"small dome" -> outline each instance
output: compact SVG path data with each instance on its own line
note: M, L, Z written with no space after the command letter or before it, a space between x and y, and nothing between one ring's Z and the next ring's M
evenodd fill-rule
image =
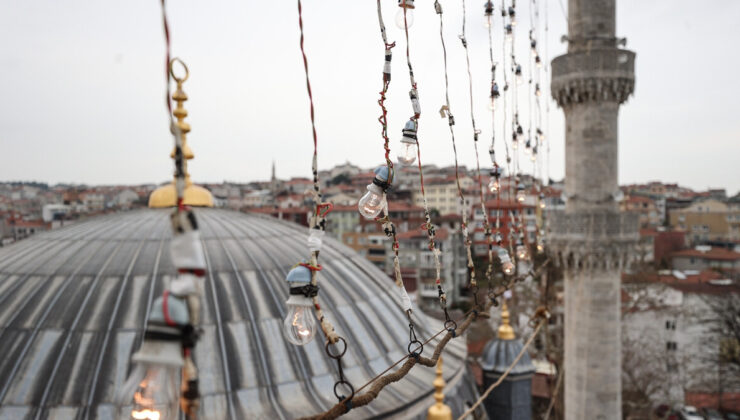
M168 251L171 236L170 209L149 209L98 217L31 237L0 250L0 374L0 419L46 418L53 419L111 419L115 416L114 393L127 376L131 354L139 347L150 308L175 273ZM281 329L289 289L284 277L293 265L308 256L306 228L273 219L216 209L196 208L208 267L202 295L203 334L195 350L195 359L200 371L201 419L254 418L290 419L323 411L337 402L332 390L336 376L336 364L325 355L321 337L302 347L292 346L283 337ZM320 297L325 313L349 344L344 360L344 373L357 388L405 355L409 328L388 276L352 250L327 237L321 254ZM419 366L400 382L387 386L369 406L355 408L343 418L422 418L432 403L434 370ZM462 413L464 402L475 401L476 391L465 364L466 352L463 339L452 340L445 349L446 398L454 413ZM421 340L441 330L441 324L416 310L414 316ZM425 355L430 355L436 340L425 348Z

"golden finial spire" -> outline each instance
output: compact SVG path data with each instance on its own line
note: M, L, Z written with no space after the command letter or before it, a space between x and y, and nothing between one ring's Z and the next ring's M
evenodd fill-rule
M501 315L502 319L501 324L498 330L498 338L502 340L511 340L515 339L514 331L510 324L510 315L505 300L504 301L502 307Z
M442 355L440 354L437 365L436 372L436 377L433 383L435 390L434 397L437 402L428 409L427 420L452 420L452 413L450 407L444 404L444 396L443 389L445 385L445 381L442 374Z
M183 155L184 159L183 166L183 170L185 174L185 187L183 201L185 205L205 207L213 207L213 198L211 192L205 189L192 183L187 167L187 161L193 159L194 155L191 149L187 143L187 134L192 129L185 119L188 115L188 111L184 107L184 102L188 100L187 94L183 91L182 86L189 76L189 72L188 68L183 61L178 58L173 58L170 63L170 73L176 84L176 89L171 98L176 102L176 108L172 111L181 134ZM174 181L173 183L161 187L152 192L149 199L149 207L171 207L175 206L177 201ZM174 63L180 63L184 70L184 76L180 77L175 74L174 67ZM175 159L175 150L173 150L169 157Z

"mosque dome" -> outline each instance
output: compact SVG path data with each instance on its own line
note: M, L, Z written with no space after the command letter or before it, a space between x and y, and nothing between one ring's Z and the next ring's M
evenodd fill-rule
M131 354L139 347L153 298L160 295L175 272L167 251L171 236L170 209L149 209L103 216L37 235L0 250L0 419L106 419L115 418L114 395L127 376ZM274 219L217 209L196 208L208 267L202 294L203 333L194 352L200 373L201 419L254 418L289 419L324 411L337 402L332 390L336 375L336 364L325 355L320 337L303 347L291 346L283 337L281 329L287 295L285 276L293 264L307 256L306 228ZM321 252L320 298L325 312L349 345L343 361L345 375L358 387L406 354L408 327L397 296L388 292L392 283L386 275L354 251L328 238ZM343 418L423 418L432 402L434 369L417 366L406 378L385 388L370 405L353 409ZM446 402L457 415L477 396L466 362L466 350L462 339L452 340L445 349ZM416 310L414 316L422 340L441 330L441 324ZM435 340L424 351L430 355Z

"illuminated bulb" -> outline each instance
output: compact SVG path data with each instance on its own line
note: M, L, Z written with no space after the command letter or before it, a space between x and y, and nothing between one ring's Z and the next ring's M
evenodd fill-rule
M506 275L510 275L514 274L515 268L507 251L503 248L499 248L498 252L498 256L501 262L502 266L502 270Z
M284 321L283 330L285 337L288 341L295 345L303 345L312 341L316 331L316 324L311 309L312 304L310 300L305 304L290 303L290 299L286 304L288 307L288 312Z
M531 139L527 139L525 143L525 151L527 154L531 154L532 152L532 150Z
M535 39L532 39L530 43L532 54L535 55L537 54L536 49L536 47L537 43ZM531 30L530 32L530 37L531 35Z
M538 240L536 247L537 253L540 254L544 252L544 244L539 241Z
M542 63L539 55L536 55L535 58L535 63L537 68L541 68L542 67Z
M541 92L539 84L537 83L535 87L535 92L536 96L540 97L541 96Z
M314 337L317 329L317 325L314 317L312 311L313 302L311 298L316 295L318 289L311 285L311 270L304 265L298 265L289 272L286 279L290 287L290 294L286 303L287 313L283 325L283 332L286 339L291 343L295 345L304 345L310 342Z
M128 395L127 401L133 395L133 403L131 407L130 418L138 420L162 420L177 418L180 388L179 384L181 376L179 366L160 366L149 364L137 364L129 377L119 390L121 394Z
M398 160L401 165L408 166L414 163L417 157L417 138L416 125L414 121L410 120L406 122L403 131L402 129L403 136L401 140L401 148L397 156Z
M532 155L531 153L530 160L533 162L535 162L537 158L536 150L535 152L533 149Z
M396 24L399 29L405 29L406 27L410 28L414 22L414 0L399 0L399 9L397 13L395 18Z
M516 247L516 254L517 258L521 261L527 261L529 258L529 253L526 246L522 243L518 243Z
M175 324L171 326L165 323L163 296L154 301L147 327L147 332L151 337L146 336L140 348L131 358L134 367L126 380L116 392L116 405L124 412L119 412L119 416L139 420L161 420L177 418L181 391L180 382L182 377L181 370L184 364L182 345L182 327L189 323L189 314L186 302L170 294L167 299L168 320Z
M514 150L518 149L518 137L516 133L513 133L512 136L512 149L514 149Z
M495 193L496 192L500 189L500 185L499 181L495 178L491 178L490 183L489 181L488 187L491 193Z
M385 190L389 187L388 180L388 168L385 166L381 166L375 170L375 177L370 185L366 186L368 191L358 202L358 208L361 215L368 219L373 219L379 215L386 205L385 194Z
M526 196L524 187L522 184L518 184L516 188L517 188L516 196L516 200L521 203L525 201Z
M516 17L515 10L513 7L509 7L508 9L508 13L510 17L511 24L512 26L516 26Z
M507 42L511 42L513 37L513 30L511 25L509 24L508 23L505 27L505 29L506 33L505 38Z
M539 206L541 209L545 209L546 207L545 196L542 192L539 196Z

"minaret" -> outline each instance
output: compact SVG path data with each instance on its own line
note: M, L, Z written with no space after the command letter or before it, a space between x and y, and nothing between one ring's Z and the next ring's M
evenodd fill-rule
M632 215L618 213L618 110L634 90L634 53L618 47L619 41L615 35L615 18L616 0L569 0L568 15L568 53L552 60L552 95L564 112L566 120L566 139L565 212L552 214L551 244L565 270L565 418L571 420L594 419L621 419L620 273L632 256L637 237L637 219Z

